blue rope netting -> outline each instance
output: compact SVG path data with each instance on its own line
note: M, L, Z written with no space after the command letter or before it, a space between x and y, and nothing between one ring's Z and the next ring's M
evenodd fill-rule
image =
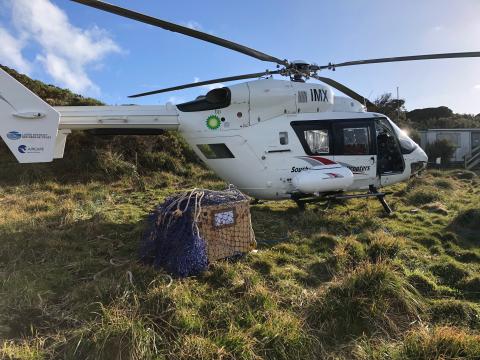
M196 275L206 270L208 263L207 251L205 241L201 238L195 220L203 206L225 204L248 199L245 195L232 187L224 191L197 189L169 197L148 216L148 227L141 239L140 256L142 262L152 265L156 268L162 268L173 275L181 277Z

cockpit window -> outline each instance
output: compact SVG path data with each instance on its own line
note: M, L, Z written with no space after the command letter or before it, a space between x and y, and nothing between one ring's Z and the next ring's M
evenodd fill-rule
M389 122L398 138L400 145L402 153L403 154L408 154L412 152L416 149L417 145L414 141L410 139L406 133L398 127L395 123L390 120L389 121Z

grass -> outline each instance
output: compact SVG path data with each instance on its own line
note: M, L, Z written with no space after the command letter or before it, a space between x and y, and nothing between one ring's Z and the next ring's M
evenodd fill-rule
M188 161L190 154L174 157L159 152L137 158L132 153L119 153L107 148L96 154L86 154L91 161L83 163L63 162L51 165L23 166L8 162L0 176L0 357L7 359L81 358L86 359L288 359L416 359L479 358L480 253L478 239L478 180L472 172L436 170L410 182L394 186L389 201L396 211L392 216L385 216L379 203L365 199L332 204L327 210L320 205L309 205L303 213L291 202L266 202L252 206L253 225L258 243L258 251L233 262L217 262L202 276L172 280L163 272L141 265L137 261L139 240L149 211L171 193L199 186L220 189L226 185L202 166ZM435 211L440 205L449 211Z

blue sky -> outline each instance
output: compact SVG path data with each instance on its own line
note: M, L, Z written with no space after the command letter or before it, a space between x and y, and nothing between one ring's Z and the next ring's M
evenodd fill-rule
M322 64L377 57L460 51L480 51L480 0L405 0L401 2L382 0L350 0L328 1L298 0L294 2L279 0L205 1L110 0L110 2L177 23L190 26L243 44L281 58L301 59ZM96 97L110 104L132 103L126 95L194 81L265 70L275 66L219 47L83 6L67 0L0 0L0 63L14 67L38 79ZM480 59L464 59L357 66L324 73L372 99L385 92L395 92L396 87L400 87L400 96L406 98L408 109L445 105L457 112L480 114ZM153 104L187 101L207 91L206 87L137 99L134 103Z

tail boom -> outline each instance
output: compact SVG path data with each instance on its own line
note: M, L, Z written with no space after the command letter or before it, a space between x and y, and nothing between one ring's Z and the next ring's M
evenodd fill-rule
M138 129L175 130L179 129L178 110L174 105L169 104L162 106L105 106L83 107L52 107L0 68L0 135L19 162L24 163L50 162L55 158L62 158L67 136L73 130L108 129Z

